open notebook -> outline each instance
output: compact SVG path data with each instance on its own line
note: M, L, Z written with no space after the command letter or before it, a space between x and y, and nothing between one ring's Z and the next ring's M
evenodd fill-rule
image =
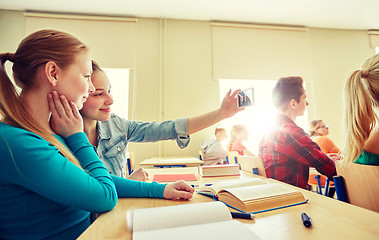
M133 219L133 240L144 240L148 239L163 240L201 240L218 239L216 240L244 239L255 240L260 238L246 226L242 223L232 219L231 215L227 207L222 202L205 202L207 203L185 204L172 206L152 208L138 209L134 210Z

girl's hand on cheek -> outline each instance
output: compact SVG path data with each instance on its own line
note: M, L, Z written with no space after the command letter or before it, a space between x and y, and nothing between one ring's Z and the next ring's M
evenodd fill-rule
M75 133L79 132L83 132L83 123L82 118L75 104L71 101L69 102L65 96L59 95L56 91L52 91L54 92L48 94L48 101L50 110L52 114L50 120L50 124L53 130L59 135L65 138Z

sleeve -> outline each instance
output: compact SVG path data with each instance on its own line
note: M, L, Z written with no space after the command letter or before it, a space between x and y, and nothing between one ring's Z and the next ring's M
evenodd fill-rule
M65 205L93 212L104 212L113 209L117 202L117 193L114 183L105 167L98 158L91 144L89 143L85 133L81 132L69 136L66 141L74 155L75 155L85 170L81 169L72 163L59 152L57 148L37 135L29 133L14 137L5 139L7 148L6 152L9 156L6 161L6 166L8 175L6 179L13 184L17 184L46 198Z
M127 132L127 140L130 142L154 142L164 140L171 140L176 139L177 143L180 148L184 148L188 146L190 138L187 134L187 118L176 119L175 121L165 121L160 123L154 122L131 121L120 118L117 119L121 122Z
M339 153L340 150L334 143L330 138L326 137L325 136L322 140L322 148L320 145L320 148L324 151L322 152L331 153Z
M117 176L111 175L112 178L115 184L118 195L120 198L124 198L128 197L133 198L163 198L163 193L165 188L167 184L160 184L156 182L149 183L145 182L137 181L132 180L123 178Z
M334 162L323 153L317 144L313 142L307 134L299 128L300 129L291 128L286 134L285 140L285 144L278 145L277 151L285 155L294 160L307 165L314 167L321 173L331 178L336 175L336 170Z

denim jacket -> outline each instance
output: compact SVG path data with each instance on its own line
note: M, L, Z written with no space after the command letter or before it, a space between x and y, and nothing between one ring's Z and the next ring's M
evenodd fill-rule
M126 120L112 113L109 120L102 122L99 121L97 125L98 137L98 144L96 150L99 157L111 174L122 177L128 176L128 170L126 164L127 158L126 160L127 146L128 142L154 142L162 140L176 139L177 143L180 148L184 148L188 146L190 138L187 134L187 118L173 120L160 123L154 122L146 122Z

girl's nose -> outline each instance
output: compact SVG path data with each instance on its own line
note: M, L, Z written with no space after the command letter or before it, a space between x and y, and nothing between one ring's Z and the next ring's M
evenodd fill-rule
M91 78L88 82L89 86L89 93L91 93L95 92L96 89L95 88L93 84L92 83Z
M114 102L113 98L109 93L106 101L107 106L108 105L112 105Z

